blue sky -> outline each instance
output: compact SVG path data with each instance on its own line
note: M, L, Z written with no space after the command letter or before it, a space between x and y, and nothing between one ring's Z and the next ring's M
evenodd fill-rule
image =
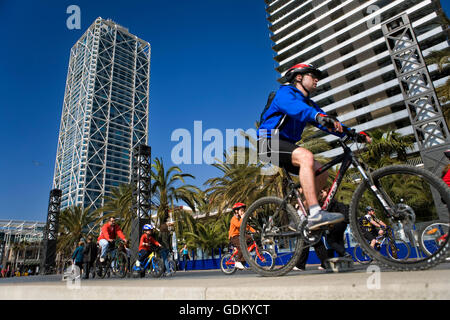
M263 0L238 0L216 1L207 0L173 1L140 0L116 1L24 1L0 0L0 26L2 41L0 53L0 120L1 148L0 219L21 219L45 221L49 194L52 184L58 136L70 49L97 17L109 18L128 28L130 32L149 42L152 48L151 58L149 144L152 148L152 157L162 157L166 167L171 165L171 150L177 143L170 140L173 131L180 128L193 132L194 121L202 121L203 132L213 127L225 133L226 129L253 128L269 92L277 88L274 54L271 47ZM181 169L196 176L192 183L202 187L204 181L220 173L213 166L204 165L180 165ZM69 5L78 5L81 10L81 30L69 30L65 24L69 16L65 11ZM447 15L450 4L445 4Z

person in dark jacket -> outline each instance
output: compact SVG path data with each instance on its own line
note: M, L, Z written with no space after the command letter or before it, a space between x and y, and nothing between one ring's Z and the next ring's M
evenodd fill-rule
M168 273L169 271L168 256L171 246L171 235L168 228L167 223L163 223L162 225L161 223L159 235L160 241L159 241L162 247L161 251L161 255L164 262L165 268L165 272Z
M73 261L74 259L74 263L79 269L81 274L81 271L83 267L83 258L84 246L84 242L82 241L81 240L78 244L78 246L75 250L72 256Z
M93 238L90 234L87 239L87 242L84 248L83 254L84 270L84 279L88 279L89 277L90 270L92 267L96 259L97 255L97 246L95 242L94 243Z

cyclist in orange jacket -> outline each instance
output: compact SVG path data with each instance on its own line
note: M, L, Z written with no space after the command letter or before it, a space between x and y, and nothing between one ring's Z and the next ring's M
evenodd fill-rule
M239 203L234 204L233 208L234 215L230 221L229 238L232 245L237 248L238 251L236 255L236 260L235 267L239 269L244 269L243 263L245 263L245 260L242 254L239 239L241 222L241 218L245 212L246 205L243 203L237 202ZM251 226L247 226L247 230L251 232L256 232ZM247 235L246 240L247 238L247 244L251 243L252 241L251 237Z

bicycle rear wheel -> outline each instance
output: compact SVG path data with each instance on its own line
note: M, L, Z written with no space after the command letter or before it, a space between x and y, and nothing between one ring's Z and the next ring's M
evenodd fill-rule
M151 262L150 263L148 272L152 277L157 278L161 277L161 276L164 271L164 264L162 259L161 258L153 257Z
M106 256L104 263L100 262L100 257L97 257L95 264L96 272L98 276L98 277L102 278L102 279L106 277L107 273L109 272L110 260L109 256Z
M230 253L226 253L228 254L223 255L220 262L220 265L222 272L228 275L229 275L233 274L236 270L235 266L235 262L234 257L232 259Z
M169 269L167 270L167 274L171 276L175 275L176 271L176 265L174 261L169 259L168 264Z
M427 170L406 165L393 165L376 170L371 176L376 188L372 187L365 183L360 184L353 195L350 207L350 222L353 233L357 241L365 252L382 266L401 271L412 270L424 270L432 267L445 260L449 253L448 236L431 255L420 255L419 245L416 240L417 235L415 231L437 219L448 223L449 219L450 195L450 188L440 179ZM366 214L364 209L368 206L373 207L378 218L393 228L396 239L400 239L406 242L406 246L413 248L407 258L401 259L392 257L384 250L378 251L371 247L364 238L364 232L359 223L361 217ZM386 206L394 212L393 218L387 213Z
M248 225L255 229L254 240L266 250L270 252L274 261L274 266L270 269L260 265L255 261L247 250L243 250L243 256L253 271L263 276L280 276L285 274L292 270L296 263L301 253L303 246L303 240L297 232L300 223L300 219L294 208L288 203L277 197L264 197L254 202L245 213L242 219L240 230L240 242L241 248L246 248L246 237L251 232L245 228Z

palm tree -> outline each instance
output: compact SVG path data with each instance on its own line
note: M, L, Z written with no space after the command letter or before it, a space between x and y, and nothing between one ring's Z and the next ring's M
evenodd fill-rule
M173 210L173 218L175 222L174 224L175 230L176 235L178 240L186 241L187 237L186 234L190 232L192 233L196 233L196 224L197 222L190 212L188 212L182 209L178 209ZM193 246L188 243L188 247L193 248Z
M297 144L302 147L310 151L314 154L318 154L332 149L328 142L322 138L324 132L315 128L314 126L310 125L305 128L302 134L302 138Z
M130 184L122 184L117 188L112 188L110 196L105 197L105 203L103 207L98 210L106 214L97 221L98 225L105 220L109 219L109 217L114 217L120 220L120 225L122 230L128 239L129 235L130 237L131 226L134 216L132 209L132 192L133 186Z
M257 141L251 136L241 131L249 146L235 146L231 150L224 152L224 157L225 161L218 161L211 165L222 172L222 176L209 179L204 183L209 187L206 190L209 200L211 210L218 210L219 213L224 212L226 208L230 208L235 202L240 202L251 203L257 199L268 194L275 195L281 195L283 182L281 170L275 167L270 175L265 175L261 174L264 168L263 164L256 161L257 145Z
M185 173L177 166L172 166L166 172L162 159L156 158L152 166L151 176L153 181L151 190L154 206L157 211L157 216L160 222L166 221L169 215L169 211L174 205L175 201L183 200L194 212L196 209L196 203L198 202L198 198L197 194L202 191L198 187L184 183L186 178L191 178L196 179L193 175Z
M205 252L211 251L216 248L221 247L228 243L228 230L225 230L223 224L219 221L216 220L215 222L210 222L206 221L205 223L197 222L196 227L196 232L186 232L185 234L188 246L193 247L201 248Z
M360 155L368 165L374 168L379 168L391 164L401 162L406 162L408 149L412 148L413 144L413 138L410 136L403 136L393 131L383 131L380 129L376 129L370 132L372 143L365 146L367 150ZM391 156L397 153L397 157L396 159Z
M92 232L92 226L98 221L99 215L97 211L90 210L90 207L86 208L82 208L81 206L73 206L65 209L61 212L59 219L59 234L57 242L57 252L60 252L64 256L69 256L76 245L82 238L86 238L88 234Z

